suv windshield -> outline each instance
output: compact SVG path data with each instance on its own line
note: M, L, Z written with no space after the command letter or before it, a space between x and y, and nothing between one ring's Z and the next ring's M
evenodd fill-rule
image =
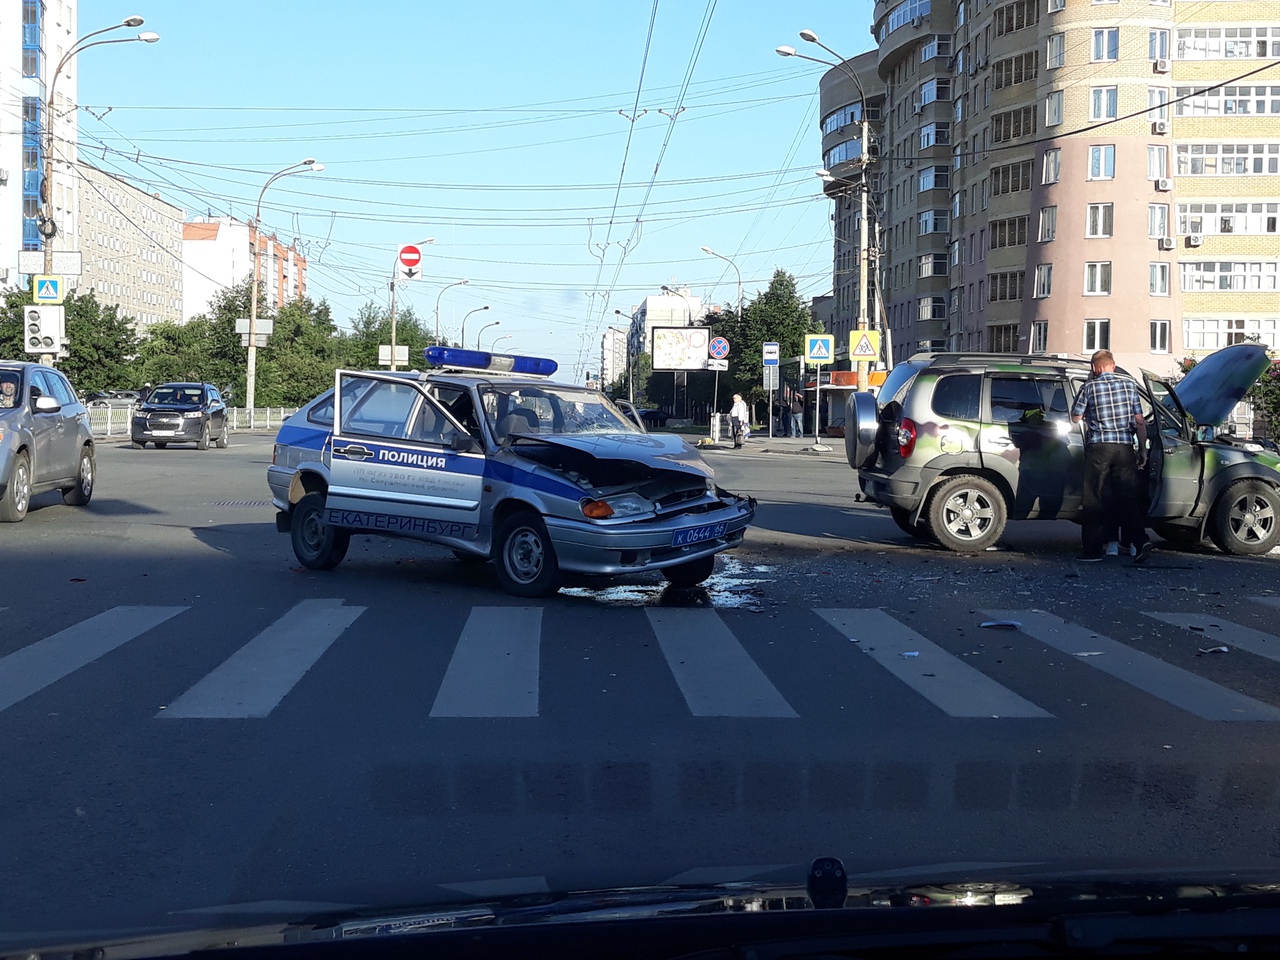
M157 387L149 396L148 402L152 404L203 404L204 396L202 389L195 388L169 387Z
M506 437L514 433L537 434L552 434L639 433L640 429L604 396L596 391L549 384L533 385L491 385L481 390L481 399L486 419L495 436Z

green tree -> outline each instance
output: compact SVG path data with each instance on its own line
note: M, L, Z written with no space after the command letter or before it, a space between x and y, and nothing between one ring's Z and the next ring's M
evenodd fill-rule
M344 337L347 362L354 368L369 370L378 369L378 346L391 344L391 326L389 309L369 302L363 305L351 322L351 329ZM410 368L420 368L424 365L423 350L435 343L435 338L410 306L396 312L396 344L408 348Z
M81 393L112 388L120 389L135 386L139 372L137 358L139 342L128 319L120 314L116 305L101 306L92 291L82 294L70 294L64 302L66 338L69 342L68 355L56 363ZM33 304L29 291L12 289L5 291L0 316L0 356L36 359L37 355L26 353L23 346L24 308Z
M263 406L302 405L332 386L334 371L339 367L355 365L348 361L351 344L339 336L327 302L314 303L307 297L284 304L274 318L274 328L265 350L260 350L255 402Z

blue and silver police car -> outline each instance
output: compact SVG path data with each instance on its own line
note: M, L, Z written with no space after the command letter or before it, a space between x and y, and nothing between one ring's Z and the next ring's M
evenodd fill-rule
M448 547L462 560L493 560L503 588L520 597L546 596L559 588L563 573L618 575L658 570L675 586L693 586L713 572L715 554L740 543L755 513L755 500L720 490L702 456L679 436L646 433L642 425L597 390L552 382L554 360L433 346L425 351L428 372L335 372L335 387L296 412L279 430L268 475L279 531L290 533L297 560L310 569L331 569L343 560L353 533L410 538Z

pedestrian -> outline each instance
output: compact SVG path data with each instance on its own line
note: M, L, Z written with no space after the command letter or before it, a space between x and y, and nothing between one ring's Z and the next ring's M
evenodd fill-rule
M803 435L803 422L804 404L799 394L796 394L793 398L790 408L791 416L791 424L790 435L793 437L799 437Z
M1122 544L1134 548L1134 563L1145 563L1151 555L1152 545L1146 534L1140 471L1145 467L1147 458L1147 434L1137 387L1133 380L1116 375L1114 358L1109 350L1099 350L1091 356L1093 374L1077 394L1071 410L1073 423L1084 420L1086 427L1083 488L1082 546L1081 562L1096 562L1104 558L1104 544L1118 522Z
M743 446L743 439L749 427L749 410L741 394L734 394L730 414L735 449Z

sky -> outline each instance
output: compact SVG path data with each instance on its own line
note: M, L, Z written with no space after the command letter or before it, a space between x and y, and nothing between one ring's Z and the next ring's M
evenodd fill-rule
M774 53L784 43L826 56L797 37L807 27L846 58L870 49L871 0L846 5L803 0L578 0L426 3L407 0L283 3L241 0L79 0L80 35L137 13L159 43L113 45L86 51L79 59L80 157L161 195L189 213L250 217L270 174L312 156L326 169L277 179L263 195L263 226L299 243L307 256L309 295L327 301L343 327L364 303L386 304L397 248L426 239L423 279L397 283L397 297L433 327L439 302L441 333L457 340L465 313L489 305L468 319L468 345L486 323L481 345L505 351L552 357L576 380L597 369L602 331L663 285L685 286L709 303L734 303L739 269L747 299L765 288L778 267L793 273L805 298L831 292L831 211L814 171L821 167L817 86L824 67ZM734 266L700 252L704 245L731 259Z

